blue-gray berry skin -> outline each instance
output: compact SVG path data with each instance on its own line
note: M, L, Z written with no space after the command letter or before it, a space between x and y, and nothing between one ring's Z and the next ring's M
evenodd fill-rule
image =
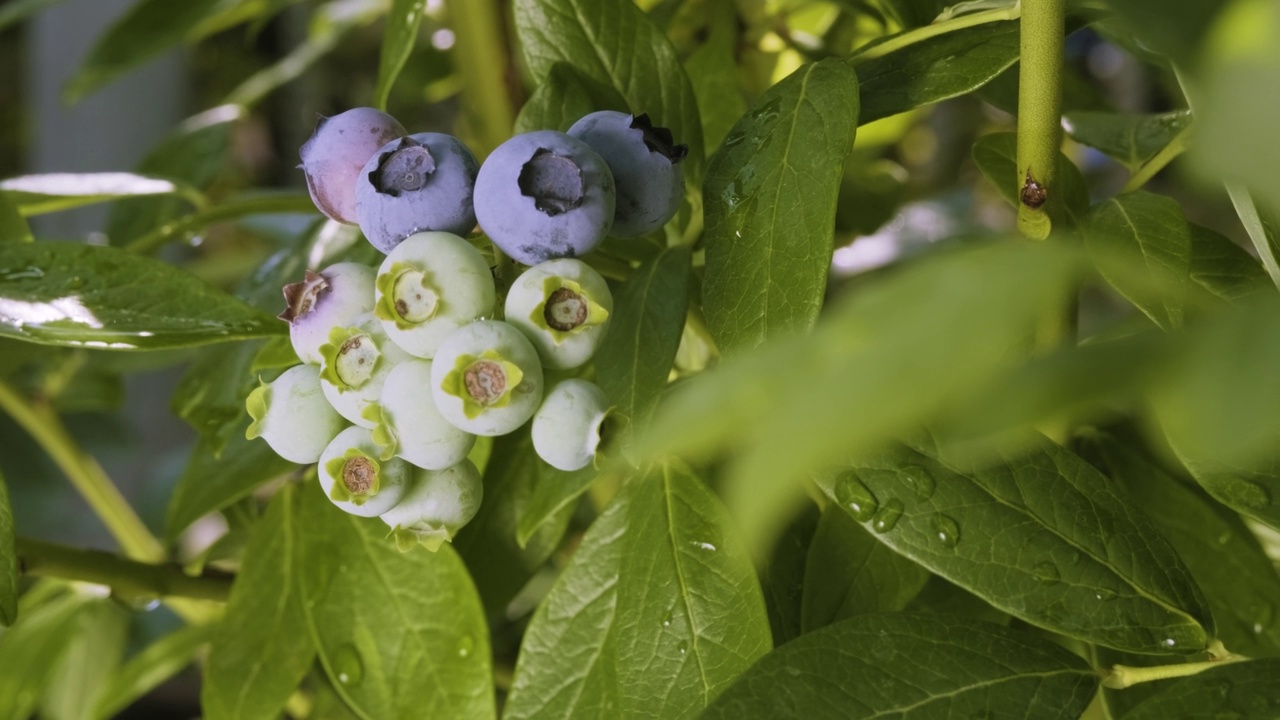
M419 133L391 141L377 150L360 171L356 192L356 212L360 227L367 239L383 253L388 253L404 239L419 232L442 231L465 237L476 224L473 202L473 191L479 166L474 156L458 138L438 133Z
M550 259L581 256L593 249L611 230L615 209L615 191L613 177L605 161L586 144L565 134L553 131L537 131L513 137L495 149L482 166L476 181L475 210L480 226L496 246L518 262L531 266Z
M637 116L615 111L600 111L584 116L568 130L568 134L590 145L608 164L614 178L616 189L616 207L611 235L620 238L639 237L662 227L679 209L684 193L684 180L680 162L688 152L687 146L675 144L669 129L653 126L646 114Z
M303 170L311 197L319 210L331 219L348 224L357 224L355 195L358 175L371 156L389 142L407 133L402 125L389 115L373 108L362 107L352 109L331 117L319 119L312 135L300 149Z

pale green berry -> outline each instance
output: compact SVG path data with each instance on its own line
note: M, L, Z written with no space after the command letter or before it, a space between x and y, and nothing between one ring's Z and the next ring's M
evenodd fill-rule
M371 313L360 318L350 327L337 327L331 330L329 342L321 347L322 362L320 374L321 385L325 396L336 411L352 423L371 430L377 422L365 416L367 408L380 400L382 388L387 376L396 365L413 358L388 339L380 324Z
M478 250L461 237L447 232L422 232L409 237L390 251L377 273L375 313L391 340L410 354L424 358L432 358L444 338L454 330L479 318L493 315L495 308L495 285L489 266Z
M373 311L375 271L371 268L357 263L346 262L334 264L318 272L306 271L303 281L286 285L283 290L287 308L278 316L290 323L290 340L299 358L308 363L318 364L322 362L320 347L328 341L330 332L335 327L351 325L360 316Z
M537 353L524 335L507 323L496 321L477 321L456 330L445 339L432 363L431 384L437 407L446 420L463 430L478 435L494 436L509 433L521 426L533 415L542 397L543 376Z
M380 517L392 528L392 533L401 551L406 551L419 543L434 552L446 541L451 541L458 531L475 516L479 509L483 498L483 484L479 473L474 464L468 460L463 461L443 470L416 470L412 487L399 503Z
M612 295L605 280L594 270L580 260L567 258L544 262L531 268L520 276L512 286L505 302L505 319L528 337L546 366L558 370L579 367L591 358L604 335L613 306Z
M246 401L246 407L253 421L245 432L247 440L262 437L277 454L290 462L305 464L316 462L327 445L347 424L339 414L333 410L323 394L319 377L319 368L309 365L299 365L287 370L271 383L260 382L259 387L252 391Z
M398 457L383 461L368 429L350 426L330 442L319 458L318 473L320 484L326 495L336 506L351 514L366 517L378 516L390 510L405 496L412 478L413 467Z
M475 442L475 436L456 427L445 419L437 409L431 391L431 361L415 359L398 364L387 376L379 403L368 407L365 416L378 422L373 431L374 441L381 447L383 458L397 456L421 468L437 470L453 466L466 458Z
M610 414L610 405L604 392L594 384L581 379L571 379L560 382L549 391L532 421L532 440L536 453L551 466L564 471L574 471L585 467L594 461L600 449L603 426Z

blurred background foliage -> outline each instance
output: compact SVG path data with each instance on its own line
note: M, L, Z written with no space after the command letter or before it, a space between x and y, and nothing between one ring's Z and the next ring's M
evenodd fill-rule
M315 243L331 257L358 238L352 233L315 220L296 155L317 117L380 102L410 130L457 133L481 157L512 133L519 110L536 88L516 46L510 3L499 0L6 0L0 11L0 178L36 173L128 170L182 182L198 196L138 197L30 217L34 234L149 250L268 311L277 309L279 284L300 272L300 249ZM1250 295L1270 285L1255 257L1273 265L1277 243L1268 208L1280 205L1275 131L1280 102L1280 8L1267 0L1075 2L1067 46L1064 154L1081 172L1093 202L1112 197L1144 174L1145 189L1174 198L1190 222L1235 244L1218 294ZM258 511L249 493L271 492L262 482L289 469L240 444L243 390L254 368L272 368L269 342L133 354L25 345L0 337L0 376L22 393L55 407L71 436L106 468L153 531L178 543L180 559L229 567ZM869 326L854 321L859 301L834 304L827 336L848 329L913 338L906 350L944 357L959 335L1003 338L1011 326L958 313L992 311L991 295L967 294L992 267L946 281L964 263L895 278L894 262L1014 229L1014 211L974 159L978 138L1014 128L1018 69L1015 63L975 92L861 125L840 189L830 297L839 297L871 277L885 296L866 301L904 310ZM848 55L872 40L958 12L944 0L639 0L639 5L668 36L692 78L709 153L761 94L807 61ZM1106 284L1091 276L1080 295L1079 332L1083 339L1139 338L1090 376L1076 358L1057 368L1052 355L984 393L985 372L931 375L915 391L938 402L896 414L905 424L963 416L958 425L973 433L1079 417L1078 401L1092 399L1085 417L1142 441L1166 470L1185 474L1132 389L1149 379L1144 313ZM17 701L47 717L89 717L133 702L127 692L95 708L74 707L74 698L92 698L116 665L181 623L167 609L128 613L106 600L86 599L51 586L23 598L84 648L64 655L43 692ZM699 452L712 478L792 469L769 455L784 444L734 456L741 425L717 425L736 383L753 386L778 363L802 368L826 347L821 331L814 339L784 344L674 402L648 450ZM0 416L0 467L13 497L18 535L109 549L113 540L55 466L8 416ZM1215 353L1194 370L1225 381L1162 398L1178 412L1193 414L1217 400L1256 396L1254 405L1219 409L1235 423L1190 422L1187 434L1222 425L1216 438L1228 443L1242 425L1274 439L1276 409L1253 406L1273 398L1276 354L1255 354L1259 337L1277 336L1270 311L1211 332L1202 346L1237 347L1249 360ZM550 581L546 572L525 586L526 575L477 581L518 584L501 592L521 611L494 632L495 653L510 669L523 618ZM195 674L179 674L133 706L122 717L185 717L197 714ZM218 514L194 497L176 520L170 502L178 483L198 488L203 477L229 473L242 477L241 500ZM1038 309L1041 295L1068 275L1001 255L1009 292ZM750 402L812 391L783 377L736 407L743 417L762 418L758 430L796 441L786 422ZM897 400L890 394L849 399L820 422L863 427L867 440L885 436L876 416L850 420L860 401ZM677 359L677 376L690 375L718 359L687 332ZM519 561L537 567L568 552L555 531L539 550L535 526L520 531L535 538ZM397 43L385 42L389 15L420 18ZM859 368L875 373L916 356L870 355ZM952 391L964 385L989 411L985 419L963 414L975 401ZM578 514L557 521L577 532L592 519L589 501ZM203 638L182 636L174 658L189 658ZM89 678L66 664L85 655L97 659ZM379 85L380 68L403 64L395 84ZM476 522L512 524L499 507ZM962 3L962 12L1003 3ZM1021 272L1043 284L1017 284Z

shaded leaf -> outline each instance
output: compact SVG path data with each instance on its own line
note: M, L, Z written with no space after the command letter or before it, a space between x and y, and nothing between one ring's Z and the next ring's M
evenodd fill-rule
M685 322L691 261L690 248L680 246L666 249L636 270L614 294L614 308L608 331L596 354L597 382L627 424L620 432L618 439L624 449L629 448L636 434L645 428L667 383Z
M0 475L0 626L11 626L17 618L18 606L18 561L15 545L16 536L13 515L4 478Z
M1226 300L1235 301L1272 288L1265 271L1259 261L1242 248L1221 234L1200 225L1190 224L1191 257L1190 262L1190 276L1193 281Z
M1124 715L1124 720L1164 720L1175 717L1184 720L1273 720L1276 716L1276 699L1280 697L1280 659L1273 658L1242 663L1234 663L1211 669L1193 676L1164 682L1157 693Z
M939 450L928 437L854 462L815 478L827 495L885 544L1012 615L1058 633L1125 650L1144 653L1195 652L1204 649L1213 630L1212 617L1201 592L1175 552L1137 508L1109 488L1104 477L1083 460L1038 435L998 461L977 465Z
M384 33L381 48L377 83L373 95L373 105L380 109L385 109L392 86L406 63L414 47L425 8L426 0L393 0L392 6L386 16Z
M297 561L304 524L315 519L300 511L298 493L315 487L298 488L288 484L274 498L256 527L235 580L219 631L213 636L201 692L201 705L206 719L276 719L312 664L316 649L303 617L301 575L305 570Z
M51 670L40 704L40 718L47 720L89 720L104 689L122 661L129 628L129 614L117 603L105 600L96 600L88 603L75 615L73 636L59 660Z
M1240 186L1228 183L1227 187L1229 195L1263 265L1275 285L1280 288L1280 221L1269 208L1259 206L1249 192Z
M32 715L36 705L49 681L53 670L63 656L79 628L76 618L90 600L73 593L66 593L33 607L28 607L24 601L23 613L13 625L0 636L0 718L27 718Z
M781 646L801 635L806 561L814 535L817 530L820 514L816 506L809 506L796 517L779 536L761 576L761 584L764 594L775 648Z
M597 109L597 104L590 80L572 66L564 62L556 62L550 69L546 77L525 103L515 121L514 134L522 134L536 130L547 129L563 132L568 130L577 120Z
M1119 292L1132 302L1159 326L1167 330L1181 326L1184 314L1184 293L1191 285L1191 231L1180 206L1170 198L1139 191L1114 197L1092 209L1083 226L1086 245L1103 277Z
M880 614L855 617L802 637L766 656L749 670L701 717L707 720L747 720L787 717L849 720L908 716L914 719L1035 717L1039 720L1076 720L1093 698L1099 678L1083 660L1049 640L973 620L932 615Z
M299 488L298 508L299 532L294 562L300 573L300 588L306 622L326 672L339 694L357 714L367 718L439 717L484 719L495 717L489 634L480 600L464 566L450 544L433 553L418 547L402 554L386 536L389 528L380 519L351 516L334 507L315 483Z
M844 162L851 148L858 117L858 80L847 64L835 59L806 65L769 90L737 124L710 161L704 194L706 213L706 266L702 297L708 327L720 348L727 353L748 350L779 334L806 329L813 324L822 305L833 247L835 209Z
M887 52L876 46L881 43L887 46L898 36L888 36L879 43L854 53L849 60L857 70L861 99L861 107L858 122L863 124L973 91L996 77L1016 62L1019 56L1018 21L1002 21L983 24L946 33Z
M142 257L114 248L70 243L0 244L0 334L42 344L127 349L162 349L282 334L288 327L274 318L209 285L190 274L158 260Z
M1132 171L1142 166L1192 125L1191 111L1184 109L1155 114L1118 113L1090 111L1067 112L1064 116L1063 128L1073 140L1096 149L1114 159Z
M738 40L738 21L734 5L730 0L716 0L707 4L707 38L688 58L685 63L698 104L704 142L708 152L714 152L739 118L746 110L735 60L736 47Z
M750 561L728 529L727 517L715 496L685 470L667 467L629 483L592 526L570 563L536 613L526 633L505 718L594 716L672 718L693 717L770 645L769 629L763 600Z
M0 180L0 194L4 194L23 216L29 216L69 209L121 198L177 194L191 196L198 193L169 179L151 177L120 172L96 173L53 173L21 176Z
M902 610L920 591L930 576L924 568L879 542L841 508L829 506L823 511L808 553L805 571L802 628L806 633L856 615Z
M535 459L536 466L531 476L527 496L517 505L517 541L522 547L527 545L531 538L546 524L559 519L572 510L572 506L597 478L600 473L592 464L573 472L559 470L549 465L539 457Z
M215 624L201 624L184 626L156 640L124 664L105 685L99 697L93 716L99 720L107 720L116 716L127 707L152 691L192 663L198 651L210 642L219 626Z

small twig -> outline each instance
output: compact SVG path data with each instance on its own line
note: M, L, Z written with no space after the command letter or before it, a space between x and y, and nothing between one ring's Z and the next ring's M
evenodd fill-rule
M187 575L178 564L157 564L134 561L107 552L69 547L27 538L18 538L16 547L20 570L25 574L37 577L52 577L109 586L115 595L129 602L143 604L174 597L225 602L228 598L234 575L211 570L198 575Z

